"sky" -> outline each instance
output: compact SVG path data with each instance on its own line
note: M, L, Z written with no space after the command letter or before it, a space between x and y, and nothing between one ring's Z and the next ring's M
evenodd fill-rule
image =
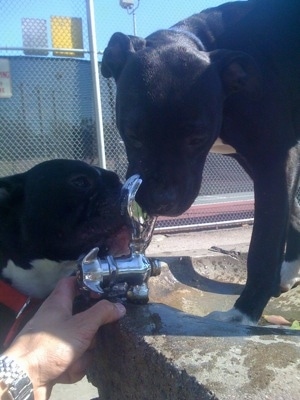
M199 12L204 9L216 6L225 2L221 0L140 0L139 5L136 11L136 20L137 36L144 37L158 29L167 28L179 21L191 15ZM95 11L97 31L97 36L98 48L103 51L110 37L114 32L119 31L129 34L133 34L133 19L132 15L128 15L126 10L119 5L119 0L95 0ZM139 2L135 0L136 6Z
M88 49L87 37L85 0L0 0L0 5L1 13L3 17L0 26L0 46L18 47L22 47L22 31L21 22L22 18L32 18L43 19L47 21L48 39L49 47L51 47L51 37L50 20L51 16L66 16L83 18L83 25L84 47ZM222 0L134 0L135 6L139 5L135 12L137 35L144 37L158 29L167 28L171 26L180 20L200 11L206 8L215 6L225 2ZM133 15L128 15L127 11L120 6L120 0L94 0L97 46L99 51L103 51L113 33L119 31L128 34L133 34ZM10 54L18 55L14 52Z

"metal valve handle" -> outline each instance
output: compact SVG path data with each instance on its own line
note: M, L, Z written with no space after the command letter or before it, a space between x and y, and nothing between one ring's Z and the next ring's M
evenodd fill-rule
M146 303L148 300L148 280L150 276L156 276L160 274L161 270L161 265L160 261L155 259L146 257L144 253L150 242L153 233L156 217L151 217L143 211L135 199L136 194L142 182L142 180L139 175L132 175L125 183L122 188L121 194L122 198L121 209L121 213L127 215L132 229L131 241L129 246L131 251L130 256L116 258L109 256L102 259L98 258L98 248L94 248L80 260L77 276L80 288L86 293L95 297L100 298L126 297L129 301L137 303Z

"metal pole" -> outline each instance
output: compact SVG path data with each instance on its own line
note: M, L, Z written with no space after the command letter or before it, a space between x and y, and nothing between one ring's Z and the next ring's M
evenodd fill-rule
M98 63L97 50L96 38L95 21L94 4L93 0L86 0L87 12L87 19L89 40L90 54L91 67L93 90L94 104L95 112L96 132L98 151L99 167L106 168L105 148L104 143L104 136L102 115L101 100Z
M135 10L135 8L132 13L133 17L133 32L134 36L137 36L136 20Z

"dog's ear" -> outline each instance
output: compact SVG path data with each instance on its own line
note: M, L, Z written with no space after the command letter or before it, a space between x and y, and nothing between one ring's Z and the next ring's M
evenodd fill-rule
M226 97L233 93L243 91L253 97L259 96L261 89L261 75L258 67L253 58L246 53L227 50L217 50L210 53L210 58L213 64L216 65L220 75Z
M24 174L16 174L18 175L7 176L9 177L0 178L0 208L1 206L5 206L8 204L13 204L21 198L23 198L24 192L25 177Z
M145 39L134 36L126 35L119 32L114 33L109 41L108 45L104 51L102 61L101 68L101 72L104 77L108 78L112 77L117 81L122 70L126 62L127 58L129 54L140 50L145 47L146 43Z

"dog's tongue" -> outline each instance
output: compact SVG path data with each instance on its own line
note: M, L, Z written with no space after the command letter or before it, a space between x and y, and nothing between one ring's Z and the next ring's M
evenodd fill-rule
M126 255L130 254L129 243L130 245L131 236L131 232L128 227L124 226L122 228L108 239L107 244L109 250L109 254L115 257L125 256Z

